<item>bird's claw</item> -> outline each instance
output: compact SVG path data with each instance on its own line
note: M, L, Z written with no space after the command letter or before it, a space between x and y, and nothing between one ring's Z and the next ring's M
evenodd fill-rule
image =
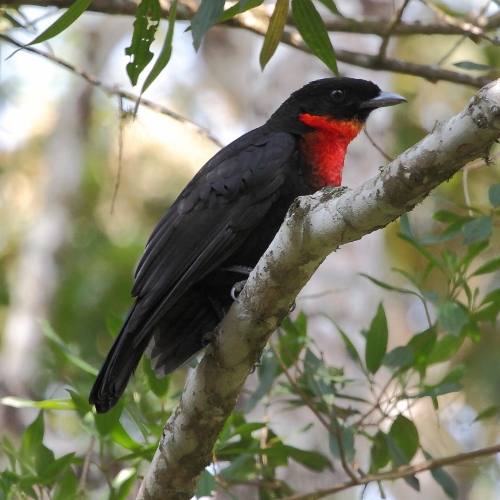
M242 280L242 281L235 283L232 288L230 294L232 298L234 301L239 302L239 301L238 297L241 292L246 284L247 280Z
M262 366L263 362L263 357L261 356L256 364L254 364L250 372L250 374L253 374L257 368Z
M202 337L201 342L204 348L206 348L210 343L213 337L213 332L206 332Z

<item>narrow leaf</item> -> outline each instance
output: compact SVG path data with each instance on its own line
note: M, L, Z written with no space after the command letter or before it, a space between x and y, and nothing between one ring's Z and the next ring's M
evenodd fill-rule
M240 0L240 1L224 11L221 15L217 21L217 23L221 23L226 21L232 18L238 14L245 12L262 4L264 0L245 0L247 1Z
M36 408L52 410L74 410L75 406L71 399L59 399L36 401L28 400L16 397L5 397L0 399L0 404L16 408Z
M331 12L337 15L341 15L336 6L333 0L319 0L322 4L326 6Z
M386 315L382 304L380 304L376 314L372 321L366 337L366 343L365 360L367 368L371 374L375 374L381 366L386 352L388 339L388 331Z
M284 29L289 9L289 0L277 0L269 24L268 29L265 36L263 45L260 54L260 63L262 70L264 68L274 53L281 39Z
M204 36L208 30L216 24L223 11L225 0L203 0L192 20L191 25L193 40L193 44L196 51L198 51Z
M88 7L92 0L76 0L66 11L63 15L62 15L49 27L32 41L27 44L27 46L43 42L48 40L56 36L66 29L78 19Z
M169 15L168 30L162 49L153 67L145 80L145 81L141 90L141 96L166 66L171 57L172 51L172 42L177 11L178 0L173 0L171 4ZM139 99L136 104L139 104Z
M496 271L500 269L500 257L498 257L488 261L484 264L479 267L471 276L476 276L478 275L490 273Z
M473 62L471 61L461 61L453 64L460 69L470 70L489 71L494 71L499 69L492 66L491 66Z
M480 412L476 417L473 422L476 422L490 418L498 415L500 411L500 407L496 405L495 406L491 406Z
M292 13L297 29L310 49L335 75L339 74L337 66L337 59L326 28L322 19L311 0L292 0Z
M152 44L160 21L161 13L161 8L158 0L141 0L138 6L134 23L134 28L131 45L125 49L125 54L131 57L131 61L126 66L127 73L132 85L136 85L140 74L150 62L154 55L150 50Z

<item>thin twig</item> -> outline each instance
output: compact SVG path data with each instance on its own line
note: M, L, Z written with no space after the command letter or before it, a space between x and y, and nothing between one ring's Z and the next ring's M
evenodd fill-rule
M394 32L396 27L401 21L402 16L405 10L408 5L410 0L404 0L404 1L400 8L396 11L387 28L383 35L381 44L379 49L378 58L381 60L385 59L388 45L391 37Z
M388 480L393 480L414 475L418 473L464 462L482 457L500 453L500 445L496 445L490 447L484 448L471 452L464 453L437 459L428 460L412 465L405 465L388 472L376 474L370 474L358 478L358 482L351 481L338 484L331 488L304 495L295 495L285 498L285 500L316 500L324 497L356 486L360 484L367 484L371 482L378 482Z
M117 96L135 103L139 101L141 105L167 116L194 130L220 147L224 147L208 130L190 120L159 104L142 97L140 98L133 94L120 89L115 86L105 84L93 75L58 57L31 47L26 47L21 43L4 34L0 34L1 39L15 46L27 51L43 57L61 66L84 79L89 83L100 89L108 95Z
M387 161L391 162L395 158L393 158L383 151L376 143L370 135L367 130L366 125L363 130L366 136L372 145L383 156Z
M112 198L110 213L113 214L115 204L120 183L123 163L123 155L124 143L123 139L124 131L124 123L126 119L126 113L123 106L123 99L119 96L119 119L118 142L118 166L114 188Z
M88 474L93 448L95 441L95 436L91 436L88 449L86 455L78 487L78 492L85 492L86 481Z

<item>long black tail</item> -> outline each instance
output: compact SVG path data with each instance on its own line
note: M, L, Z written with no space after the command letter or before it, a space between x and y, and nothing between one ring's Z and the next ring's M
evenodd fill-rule
M136 301L102 366L90 393L89 402L95 406L98 413L105 413L115 406L122 395L145 350L159 378L174 371L187 362L206 345L206 341L221 318L220 313L204 291L192 289L181 298L148 333L143 330L144 323L140 298Z

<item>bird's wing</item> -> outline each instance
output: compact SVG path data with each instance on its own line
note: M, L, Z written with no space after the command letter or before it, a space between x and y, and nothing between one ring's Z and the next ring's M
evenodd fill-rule
M247 134L223 149L206 164L186 187L153 232L137 269L135 282L132 294L140 299L140 313L131 319L131 329L139 326L145 336L162 313L167 311L191 286L216 268L228 258L243 241L249 233L264 217L277 197L286 178L287 169L296 149L296 137L283 132L267 132L261 128Z

